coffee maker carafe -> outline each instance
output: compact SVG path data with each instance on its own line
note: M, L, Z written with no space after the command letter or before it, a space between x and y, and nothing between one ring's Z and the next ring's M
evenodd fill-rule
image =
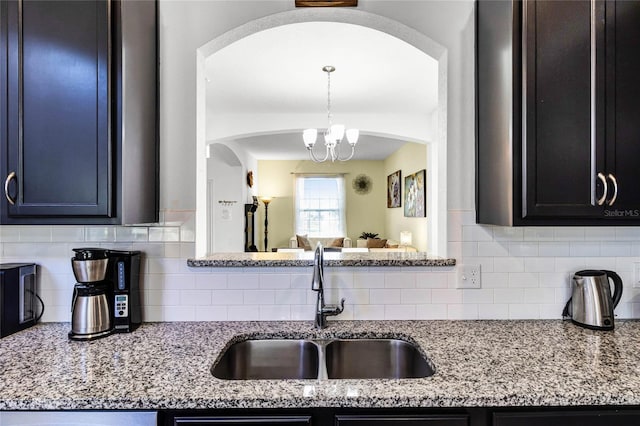
M77 282L74 287L71 312L71 331L68 338L76 340L90 340L106 336L111 334L112 324L108 298L109 294L109 283L105 280L108 263L108 250L89 248L87 249L73 249L75 255L71 260L73 272Z

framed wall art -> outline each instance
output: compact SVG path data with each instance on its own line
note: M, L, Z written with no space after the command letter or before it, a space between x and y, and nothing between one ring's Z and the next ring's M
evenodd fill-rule
M424 169L405 177L404 188L404 217L426 217L426 170Z
M401 207L401 202L402 198L401 193L401 170L398 170L389 175L387 179L387 208L394 208Z

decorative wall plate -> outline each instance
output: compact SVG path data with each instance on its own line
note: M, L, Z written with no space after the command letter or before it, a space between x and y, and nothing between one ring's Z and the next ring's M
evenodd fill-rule
M354 190L357 194L363 195L367 194L371 191L372 187L372 181L370 177L364 174L358 174L352 182L352 186Z

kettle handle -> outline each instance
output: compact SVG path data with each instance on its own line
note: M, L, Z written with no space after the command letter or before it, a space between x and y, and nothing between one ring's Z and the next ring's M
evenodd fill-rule
M607 277L612 279L614 284L614 293L612 297L613 307L615 308L620 301L623 291L623 283L621 277L615 272L608 270L602 270L606 273Z

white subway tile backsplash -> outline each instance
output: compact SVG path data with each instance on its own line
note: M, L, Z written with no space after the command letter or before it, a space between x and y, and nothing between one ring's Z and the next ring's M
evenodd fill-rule
M379 304L383 305L392 304L400 304L400 291L395 289L372 289L369 291L370 295L370 304Z
M304 305L307 301L307 295L310 290L294 289L289 289L285 290L275 290L275 304L280 305Z
M554 241L554 229L547 227L527 227L523 229L524 233L523 239L526 241Z
M228 319L227 310L227 306L197 306L195 309L195 321L225 321Z
M261 274L259 278L259 285L261 289L277 289L290 288L291 284L291 279L290 275L286 274Z
M500 304L524 303L524 288L498 288L494 290L494 302Z
M539 287L539 277L538 273L528 272L517 272L515 273L509 273L509 287L514 288Z
M517 257L531 257L539 255L539 244L531 242L518 242L514 243L509 243L509 247L508 252L510 256Z
M385 307L385 320L405 320L414 319L416 316L416 305L398 305L387 304Z
M275 302L275 290L243 290L244 304L247 305L273 305Z
M429 320L443 319L447 318L447 304L441 303L433 303L431 304L420 304L416 305L416 319Z
M207 305L208 306L212 304L212 290L185 290L180 291L180 304L187 306Z
M462 291L455 289L431 289L431 299L433 303L444 303L448 304L455 303L462 303Z
M454 320L473 320L478 319L479 314L478 311L478 305L474 304L449 304L447 310L447 319Z
M524 299L525 303L530 304L547 304L555 302L555 288L524 288Z
M408 273L385 273L385 288L394 288L398 289L407 288L414 288L416 285L416 277L415 273Z
M509 319L539 319L540 315L539 306L536 304L509 304Z
M431 289L401 289L401 304L424 304L431 303Z
M524 258L524 264L525 272L546 272L555 270L555 259L552 257L535 257L531 258Z
M540 242L538 245L538 252L539 256L549 257L568 256L570 255L570 244L567 242Z
M462 241L493 241L493 230L491 226L483 225L463 225L462 234Z
M468 303L473 304L493 304L494 300L494 289L461 289L462 295L462 302L466 304Z
M554 240L559 241L581 241L585 239L585 229L582 227L563 227L559 228L554 228Z
M267 305L263 305L259 307L259 319L262 320L272 321L279 320L290 320L291 318L290 307L287 305L275 305L271 306Z
M369 305L353 305L353 311L354 319L359 320L385 320L385 305L375 305L371 304Z
M481 270L481 284L483 288L501 288L508 287L509 279L509 273L486 273Z
M436 272L430 273L416 273L416 288L448 288L448 277L452 274L448 274Z
M505 257L509 255L508 243L504 242L499 242L496 241L492 242L477 242L478 256L487 257Z
M243 290L236 290L238 289L230 290L221 289L217 290L211 290L211 305L239 305L243 304L244 300L244 295Z
M478 304L478 319L488 319L505 320L509 318L509 304L504 304L495 303L493 304Z
M255 306L239 305L231 305L227 307L227 319L230 321L243 321L260 320L260 315L259 310Z
M522 241L524 238L524 229L519 227L499 227L497 226L493 228L494 234L494 239L497 241Z
M506 258L494 258L493 272L524 272L524 258L508 257Z
M570 256L582 257L595 256L600 256L600 242L570 242Z
M354 288L385 288L385 275L371 272L355 272L353 278Z
M457 267L439 268L385 267L325 268L325 295L327 303L334 304L345 298L345 312L332 320L419 319L456 319L559 318L563 307L570 296L570 277L573 272L585 268L611 269L619 272L625 283L623 298L615 313L621 318L640 318L640 290L632 287L635 263L640 262L640 227L506 227L475 225L475 213L470 210L451 210L448 217L449 251L459 264L480 264L482 285L480 289L457 289ZM43 321L69 321L72 289L75 282L69 262L74 247L93 246L140 250L145 253L141 267L144 296L143 314L146 321L209 321L287 319L312 321L317 294L310 290L311 268L188 268L185 258L192 257L195 249L193 212L177 212L167 226L0 226L0 254L3 262L39 260L39 290L47 305Z

